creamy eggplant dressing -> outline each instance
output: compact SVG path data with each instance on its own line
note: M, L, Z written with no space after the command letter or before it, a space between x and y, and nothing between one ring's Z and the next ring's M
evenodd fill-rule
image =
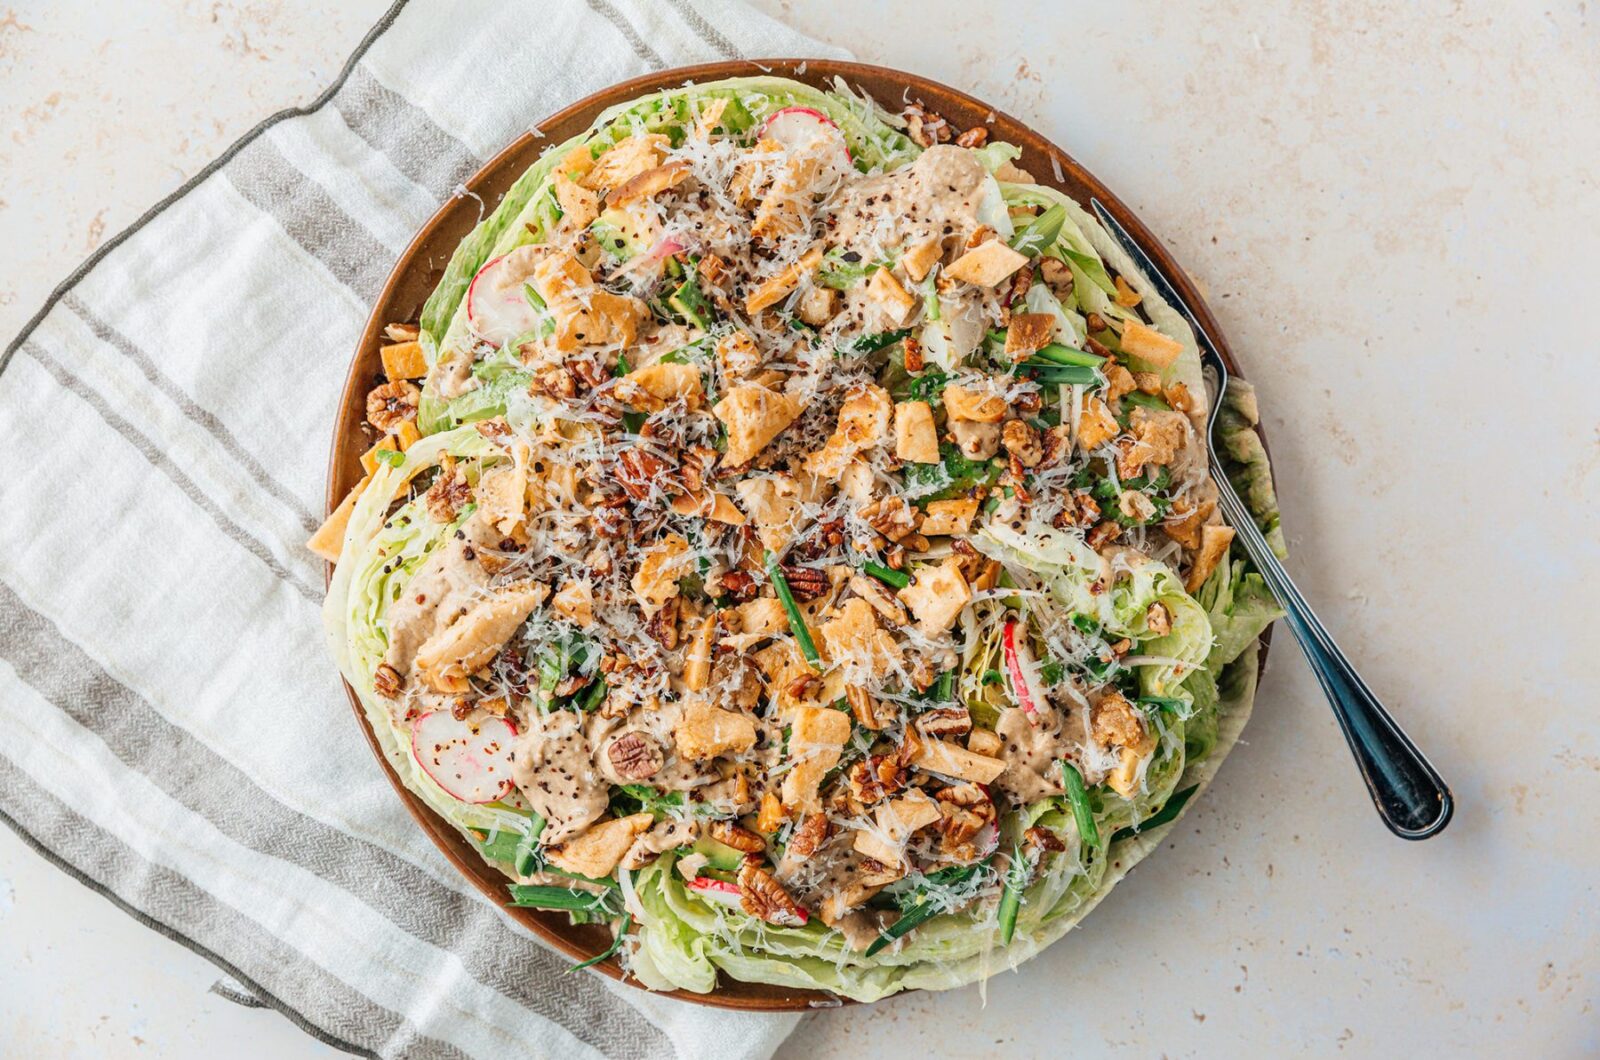
M472 834L517 880L514 899L641 933L625 954L646 980L697 988L650 934L687 917L716 939L717 967L762 976L743 960L775 932L814 940L840 968L941 937L943 918L981 926L1003 945L1027 930L1102 874L1111 831L1159 811L1184 769L1212 627L1191 596L1227 565L1228 542L1196 430L1204 405L1176 367L1184 346L1144 315L1136 288L1092 252L1068 211L975 130L961 136L908 110L905 129L738 91L688 95L660 120L615 118L605 135L559 149L502 248L457 273L455 313L430 336L425 364L397 351L423 386L373 392L374 476L395 492L385 531L373 538L378 656L369 686L396 732L410 731L425 780L495 825Z

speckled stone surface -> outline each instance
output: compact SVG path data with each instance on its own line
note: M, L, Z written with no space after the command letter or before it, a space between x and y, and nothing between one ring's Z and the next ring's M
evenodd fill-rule
M867 60L914 69L974 92L1043 129L1121 193L1203 284L1262 400L1298 577L1332 629L1458 793L1458 819L1440 839L1414 846L1390 838L1370 810L1331 717L1287 636L1280 639L1245 740L1184 826L1077 931L1019 973L948 995L921 995L809 1017L781 1056L811 1059L876 1056L1593 1055L1600 1051L1600 822L1600 727L1592 673L1600 648L1591 593L1600 580L1600 372L1588 307L1600 289L1600 120L1594 17L1587 4L1123 3L759 0L759 6ZM313 97L386 4L380 0L42 2L0 3L0 336L10 336L79 258L273 109ZM308 1057L327 1053L274 1013L240 1009L208 992L217 971L70 882L0 829L0 1054Z

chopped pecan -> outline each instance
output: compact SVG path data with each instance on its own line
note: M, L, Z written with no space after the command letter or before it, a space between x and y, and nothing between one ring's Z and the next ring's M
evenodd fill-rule
M719 582L723 594L736 603L742 603L754 598L758 595L761 587L753 575L744 571L731 571L722 574Z
M895 543L901 543L915 534L920 518L920 513L902 497L895 496L882 498L862 508L859 513L862 519L874 530Z
M554 366L540 372L531 380L528 388L530 394L543 396L558 400L567 400L573 398L577 392L576 381L566 368L561 366Z
M1042 827L1034 826L1024 831L1024 839L1030 845L1041 851L1060 853L1065 851L1066 847L1064 842L1052 832Z
M1117 522L1106 520L1095 526L1086 536L1086 542L1090 548L1097 550L1120 536L1122 528Z
M388 699L393 699L399 697L404 685L404 679L395 668L387 663L380 663L374 675L374 681L375 691L381 696Z
M985 145L988 138L988 128L982 124L970 128L956 137L954 142L958 146L966 148L977 148Z
M1068 426L1063 425L1049 428L1045 433L1042 446L1040 463L1046 467L1056 466L1069 452L1070 430Z
M709 253L702 256L698 266L699 275L709 285L713 287L721 287L723 280L727 278L729 271L727 263L716 254Z
M508 699L502 695L481 700L477 706L493 716L505 718L511 708Z
M458 470L453 458L447 455L442 458L438 474L424 495L424 503L431 517L437 522L446 523L454 520L462 507L472 499L472 490L464 473Z
M755 861L746 859L741 865L737 879L741 895L741 907L748 913L770 923L795 926L802 922L802 908L772 874Z
M619 456L617 464L617 480L629 496L636 501L642 501L649 497L652 491L652 483L663 476L672 467L668 462L653 453L638 447L633 447L626 450Z
M1040 260L1040 271L1042 279L1056 297L1063 300L1072 292L1074 280L1070 267L1065 261L1052 257L1047 257Z
M393 342L397 343L415 341L419 338L420 334L419 326L415 324L399 323L391 323L384 326L384 330L387 337Z
M794 678L785 688L786 695L794 699L803 699L810 695L813 690L821 685L821 679L815 673L805 673Z
M367 396L366 408L368 422L380 431L387 433L397 432L402 422L416 421L421 393L420 389L410 382L401 380L374 387Z
M626 536L630 529L630 521L627 511L621 508L601 507L593 511L590 522L595 533L602 538L616 538Z
M1152 635L1163 636L1171 632L1171 614L1167 607L1158 601L1153 603L1148 607L1146 615L1147 628Z
M929 710L918 716L915 723L917 729L925 735L932 737L958 736L968 733L972 727L971 713L965 707L952 705Z
M1012 458L1022 468L1033 468L1040 463L1044 455L1044 445L1039 431L1021 420L1009 420L1002 427L1002 443ZM1017 468L1013 468L1013 472L1017 475Z
M678 643L678 620L681 607L681 597L673 596L651 618L646 626L648 634L669 651L675 649Z
M902 115L906 123L907 135L920 146L926 148L937 144L949 142L952 136L952 130L948 122L936 112L927 109L921 102L907 103Z
M787 856L803 861L811 856L821 847L833 830L826 813L807 813L798 823L791 835L786 850Z
M653 776L661 769L664 762L663 752L659 744L644 732L636 730L624 734L611 742L607 748L607 756L618 775L630 780L643 780Z
M732 848L748 854L758 854L765 852L766 844L761 836L731 821L717 820L709 823L706 833L714 840Z
M578 674L572 674L561 679L553 688L552 695L557 698L571 696L589 684L592 679L586 675Z

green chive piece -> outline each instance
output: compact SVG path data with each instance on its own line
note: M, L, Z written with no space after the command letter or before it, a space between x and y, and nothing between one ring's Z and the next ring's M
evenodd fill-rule
M905 588L910 582L910 577L905 573L871 561L863 563L863 570L871 576L897 589Z
M1006 876L1004 889L997 911L1001 945L1009 945L1012 940L1020 907L1022 892L1027 883L1028 867L1020 843L1014 846Z
M515 907L573 911L578 910L588 911L603 910L606 906L607 894L581 892L573 889L554 886L512 884L508 889L512 897L511 906Z
M619 354L614 372L614 376L619 378L628 374L631 369L625 355Z
M1063 366L1045 362L1035 362L1031 361L1024 361L1024 367L1028 369L1033 378L1044 385L1089 385L1098 381L1094 369L1080 366Z
M1198 784L1178 792L1171 796L1159 811L1139 823L1137 827L1130 826L1118 830L1112 837L1113 843L1138 835L1142 831L1155 828L1170 822L1177 817L1185 805L1198 789Z
M1122 396L1122 402L1126 405L1130 405L1154 409L1171 411L1171 406L1160 396L1147 394L1140 391L1134 391Z
M902 916L882 932L865 951L864 956L871 957L939 913L938 906L930 899L928 887L922 886L916 891L908 904L902 907ZM930 883L937 879L940 884L953 884L963 881L979 870L979 865L943 870L929 877Z
M1094 368L1099 367L1105 363L1105 357L1086 351L1071 348L1059 343L1050 343L1032 353L1031 358L1045 361L1062 366L1074 366Z
M1065 206L1058 204L1048 208L1017 233L1011 242L1012 248L1027 257L1036 256L1056 242L1066 218Z
M1074 814L1081 839L1086 846L1097 849L1101 846L1101 840L1089 801L1082 776L1076 767L1064 759L1059 759L1059 763L1061 768L1068 798Z
M624 913L622 923L612 944L605 950L593 957L575 965L568 969L568 973L579 971L600 963L613 956L619 951L632 924L632 914Z
M792 630L804 656L813 668L820 668L821 658L807 626L778 563L777 557L770 551L764 551L764 562L769 578L786 613Z
M385 448L375 450L374 459L392 468L399 468L405 463L405 455L401 452Z

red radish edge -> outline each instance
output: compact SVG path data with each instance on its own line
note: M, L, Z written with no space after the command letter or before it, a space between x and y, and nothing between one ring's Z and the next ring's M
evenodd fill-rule
M1003 639L1005 659L1014 695L1021 707L1031 720L1036 719L1038 714L1037 708L1034 702L1032 676L1024 667L1023 653L1027 651L1025 647L1019 648L1016 641L1016 629L1019 623L1013 619L1008 619L1005 625Z
M758 139L765 134L774 121L786 115L804 115L839 132L841 145L847 158L853 164L853 156L837 123L826 114L814 108L799 106L784 107L768 116L762 123L758 131Z
M508 255L501 255L484 263L477 272L470 283L466 297L467 311L467 318L470 323L474 321L474 294L481 278L494 266L503 260Z
M448 794L461 801L476 804L490 803L502 798L514 788L514 781L510 775L510 737L517 735L516 725L508 718L490 718L476 725L476 733L467 722L457 721L449 711L434 711L418 716L411 723L411 748L413 757L426 774ZM506 745L503 751L505 777L496 788L486 794L473 790L472 776L446 775L446 764L435 759L431 766L426 755L419 749L419 739L437 739L442 733L423 738L422 731L424 724L441 715L459 727L459 734L452 737L453 741L478 740L487 736L491 740L495 737L485 731L501 725L506 731ZM446 747L440 755L462 755L457 761L457 765L478 769L478 783L493 781L490 773L471 751L460 751L453 747Z

